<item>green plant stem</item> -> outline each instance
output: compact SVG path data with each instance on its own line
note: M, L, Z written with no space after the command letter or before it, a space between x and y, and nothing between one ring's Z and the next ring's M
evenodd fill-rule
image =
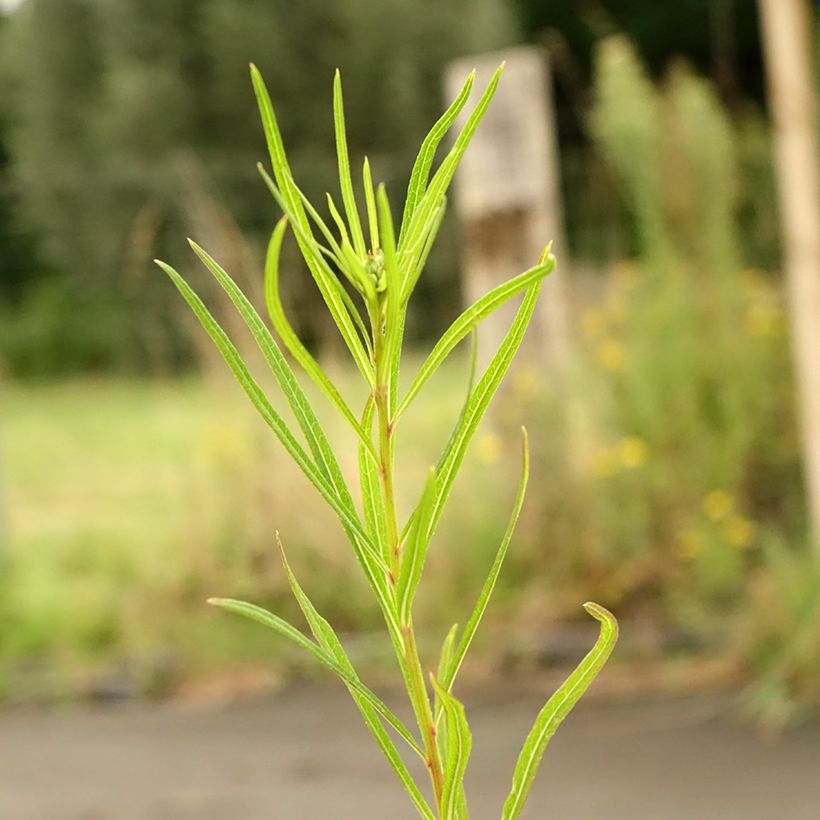
M401 554L401 549L395 499L393 465L393 437L394 431L389 412L389 370L386 366L382 329L378 323L375 327L374 347L377 382L373 396L377 413L379 465L379 473L385 512L391 582L394 589L399 577ZM400 641L394 643L397 648L403 647L403 657L398 658L402 667L410 701L421 733L437 809L441 813L443 786L443 769L437 741L434 716L418 650L412 620L408 619L408 623L402 623Z

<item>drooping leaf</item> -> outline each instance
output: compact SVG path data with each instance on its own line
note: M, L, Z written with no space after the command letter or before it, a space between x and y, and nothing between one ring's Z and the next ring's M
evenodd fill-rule
M156 263L168 274L216 345L234 375L264 420L273 431L295 462L338 516L350 540L357 558L376 597L388 626L396 634L400 634L394 598L387 582L388 569L374 545L366 534L356 513L341 502L333 487L303 450L250 373L233 344L199 298L185 281L174 269L162 262Z
M303 633L278 616L256 605L232 599L220 598L210 598L208 603L263 624L289 639L307 651L334 673L373 708L420 757L424 758L424 752L399 718L369 689L328 651L307 638Z
M434 815L427 804L390 738L382 726L378 713L374 706L350 684L346 684L367 726L420 815L428 820L434 820ZM329 623L318 612L302 588L291 568L277 532L277 539L282 559L291 588L314 636L320 647L331 655L339 665L358 681L359 679L341 642Z
M539 714L525 742L514 770L512 788L503 808L502 820L515 820L522 810L546 747L560 724L587 689L609 658L618 636L618 624L613 615L601 606L588 602L583 608L601 624L600 635L594 647L565 682L548 701Z

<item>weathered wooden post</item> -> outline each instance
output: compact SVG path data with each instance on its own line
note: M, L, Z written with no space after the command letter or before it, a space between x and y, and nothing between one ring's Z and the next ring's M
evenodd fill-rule
M775 124L775 153L780 195L780 212L796 374L809 513L818 556L820 552L820 177L816 106L811 67L811 15L808 0L759 0L771 109Z
M463 267L465 299L470 303L514 274L535 264L546 243L553 240L560 268L545 281L539 312L534 318L528 351L531 358L562 368L568 356L568 338L563 275L566 260L550 72L545 52L536 47L524 46L497 53L459 59L448 66L444 79L447 98L455 98L466 76L475 66L477 75L472 98L462 112L460 126L502 59L507 62L498 90L461 163L455 182L455 204L464 229L464 252ZM479 332L479 364L486 364L505 333L516 306L511 305L484 321Z

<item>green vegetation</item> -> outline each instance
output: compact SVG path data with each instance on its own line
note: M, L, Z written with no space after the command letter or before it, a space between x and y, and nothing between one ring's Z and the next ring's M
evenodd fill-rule
M299 614L275 557L269 521L287 533L296 573L310 575L316 608L365 647L381 620L378 608L333 536L333 518L218 376L222 365L187 310L149 261L156 255L185 260L184 233L200 237L259 307L270 198L251 167L264 148L246 75L247 59L257 58L273 86L292 170L312 202L338 174L327 77L341 64L348 79L346 135L351 156L370 155L373 177L402 192L424 129L440 112L440 68L450 57L516 41L516 18L503 0L384 4L380 20L366 2L27 0L10 19L0 15L0 481L0 615L0 676L9 695L81 691L122 665L141 691L171 690L182 678L268 657L269 645L256 631L201 611L202 597L226 588L291 618ZM543 3L518 1L525 36L547 42L553 58L568 239L572 268L570 325L577 330L577 361L567 391L557 396L550 375L520 363L495 401L491 423L479 431L439 528L441 543L468 542L468 551L432 550L416 604L420 650L433 653L439 633L470 606L507 526L496 504L474 504L516 481L518 466L506 446L524 421L534 434L529 496L477 647L496 668L541 649L545 629L581 617L576 601L591 596L655 639L654 656L712 650L745 677L748 709L775 725L800 718L818 706L820 582L807 540L802 494L768 122L763 115L754 1L660 4L646 0ZM400 517L407 517L462 401L452 388L468 362L447 360L403 416L396 456L405 469L396 492ZM341 363L344 341L337 336L293 242L282 246L282 302L300 338L356 409L366 400L358 369ZM408 318L408 351L450 325L458 299L454 220L444 221ZM246 358L259 356L218 282L199 279L198 291ZM307 379L304 385L335 452L353 452L354 429L323 409L322 392ZM734 14L735 43L718 42L713 14ZM388 43L381 22L389 17L404 36ZM299 656L279 647L278 664L300 665ZM354 463L340 459L346 481L355 481ZM133 381L133 371L153 373L155 380Z
M445 637L435 674L421 661L414 622L414 604L430 545L470 443L520 344L535 307L543 279L556 265L548 247L533 268L487 294L465 311L439 339L401 400L398 394L407 309L442 221L448 188L457 166L493 96L503 67L498 69L436 172L430 174L436 150L470 95L474 75L425 138L413 168L400 226L396 230L384 184L374 190L366 157L362 175L367 212L368 238L362 228L351 173L339 71L334 80L334 123L344 219L328 193L328 203L338 232L332 232L297 186L290 169L270 97L256 67L251 72L270 153L274 179L260 165L260 172L284 214L272 235L266 263L266 299L271 321L282 343L357 436L359 458L360 514L320 420L269 330L251 304L220 265L192 240L191 247L228 295L250 330L303 435L307 451L269 400L231 340L189 285L172 267L158 261L189 304L264 421L339 520L380 610L418 727L417 736L362 682L331 624L322 617L297 580L277 535L288 580L313 636L313 641L284 619L252 603L217 597L209 602L267 626L304 648L346 684L373 736L421 817L457 820L469 817L463 782L472 741L463 705L451 694L455 681L494 589L523 504L529 473L527 438L524 432L522 475L511 519L474 608L462 630L455 624ZM436 464L427 475L418 501L403 524L399 517L394 480L404 472L394 453L400 421L421 389L454 349L487 315L521 292L524 297L508 332L481 377L469 386L466 402ZM300 341L283 312L279 296L279 255L288 224L368 392L363 411L355 411ZM549 739L606 662L618 636L614 616L595 603L583 606L602 626L597 644L543 708L525 742L513 774L512 787L502 813L505 820L519 817ZM430 776L435 812L428 804L386 730L389 726L420 758ZM365 316L344 286L345 279L362 300ZM316 231L327 244L317 242Z

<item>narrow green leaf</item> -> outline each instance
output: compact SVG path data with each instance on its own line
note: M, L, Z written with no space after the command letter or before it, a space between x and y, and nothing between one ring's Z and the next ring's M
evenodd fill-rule
M424 758L424 752L399 718L345 666L341 665L333 654L310 640L300 631L278 616L258 606L238 600L221 598L210 598L208 603L263 624L289 639L307 651L339 677L354 691L364 699L397 733L418 755Z
M318 467L337 492L340 502L348 508L351 516L355 516L355 509L351 495L326 435L312 407L270 332L251 303L221 266L195 242L189 240L191 247L229 297L251 332L279 386L287 400L302 431Z
M279 293L279 262L281 247L288 220L286 215L277 223L268 246L265 264L265 292L266 306L274 328L287 349L311 379L328 399L340 412L356 432L360 442L368 452L372 459L377 460L377 455L368 436L364 432L355 416L332 382L302 343L286 317Z
M213 341L236 378L260 414L298 466L339 518L350 540L358 559L391 627L398 630L394 604L386 583L388 568L365 532L357 515L341 502L335 489L306 454L250 373L233 344L193 290L175 270L157 259L157 264L167 273L189 305Z
M377 462L370 456L362 442L359 444L359 470L363 510L368 534L374 543L383 547L382 554L385 563L390 564L391 559L387 535L387 528L384 507L381 497ZM368 400L361 425L366 435L370 436L375 405L371 396Z
M294 190L292 184L292 176L272 103L263 79L256 66L251 64L251 78L259 109L274 174L288 208L291 218L305 233L310 233L310 227L299 197Z
M371 172L368 158L365 157L363 165L363 185L365 194L371 244L371 251L374 252L379 248L379 227Z
M430 527L430 538L439 519L468 446L489 404L505 375L523 339L524 334L533 314L542 283L539 279L525 291L524 299L509 330L485 372L479 381L436 467L438 479L437 495Z
M411 174L400 231L400 239L403 237L413 215L419 200L425 191L430 170L438 146L445 135L452 125L468 99L475 79L475 70L473 70L456 98L435 124L425 138L415 162Z
M374 376L369 358L358 335L356 328L347 311L343 298L340 293L343 288L313 239L298 221L298 216L292 209L274 182L262 167L258 166L260 173L272 194L284 212L289 218L304 258L328 308L357 366L368 385L372 388L374 384Z
M339 174L343 201L352 238L354 248L361 259L366 258L366 248L353 188L350 167L346 134L342 91L340 74L337 68L334 78L334 118Z
M346 684L368 728L414 804L422 817L432 820L434 816L381 723L377 712L370 702L348 683ZM300 585L288 561L278 531L276 536L284 567L292 590L314 636L320 647L331 655L338 664L357 680L360 680L336 633L328 622L318 612ZM405 727L407 734L412 733Z
M441 686L431 674L432 685L437 698L442 705L446 728L446 748L444 756L444 779L441 806L441 817L445 820L456 820L461 813L459 807L463 800L463 780L471 750L472 738L463 705Z
M512 788L503 808L502 820L513 820L518 817L523 808L545 749L560 724L587 689L609 658L618 636L618 624L613 615L601 606L588 602L584 607L601 625L600 635L594 647L560 688L553 695L539 713L522 749L514 771Z
M371 386L367 356L361 346L361 341L352 326L342 294L343 290L325 261L320 247L314 240L303 202L304 196L293 179L271 101L263 80L256 67L251 65L251 74L267 141L276 183L271 180L262 166L258 166L261 174L283 211L290 219L303 257L348 347L362 374ZM340 265L340 269L356 284L355 266ZM326 228L313 207L308 208L324 234Z
M483 117L496 90L504 67L503 63L496 71L456 140L453 147L434 175L427 189L415 208L407 226L407 230L402 232L401 237L400 250L414 245L431 215L440 205L441 197L445 194L454 175L457 167L478 125Z
M455 641L458 629L458 624L454 624L448 632L442 645L439 661L437 675L437 679L442 682L442 687L449 692L450 686L446 682L447 671L451 666L453 661L455 646ZM435 714L438 714L438 707Z
M399 406L396 416L400 416L407 408L428 380L436 371L455 347L485 318L523 290L539 282L555 268L555 258L549 255L543 264L537 265L529 270L498 286L480 298L463 312L441 337L423 364Z
M409 624L414 596L422 574L429 543L427 536L430 528L430 520L433 512L436 489L436 478L435 471L431 469L427 480L401 560L401 567L397 587L397 597L400 619L403 624Z
M401 304L401 283L399 275L393 226L389 203L384 185L380 185L377 192L377 206L379 219L381 246L384 256L386 288L384 293L385 305L385 318L384 357L386 369L388 394L392 397L397 387L393 380L393 374L396 370L394 359L400 352L400 339L397 335L403 326L399 319ZM391 398L388 405L392 405Z
M402 293L402 305L406 305L410 298L420 277L436 239L446 211L447 197L442 195L441 202L431 216L429 225L424 228L417 245L402 252L401 263L406 270L403 280Z
M522 427L523 437L522 471L512 513L500 546L483 587L456 649L447 663L439 673L441 684L445 689L450 690L479 625L495 586L523 505L529 476L529 451L526 429Z

